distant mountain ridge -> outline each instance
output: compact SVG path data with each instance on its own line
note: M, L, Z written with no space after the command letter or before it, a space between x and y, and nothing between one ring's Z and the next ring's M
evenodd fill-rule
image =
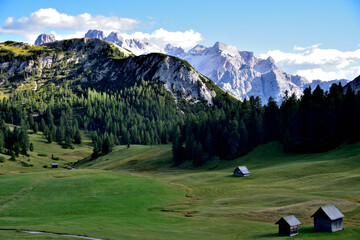
M258 96L262 99L263 103L267 103L268 98L272 97L277 101L281 101L287 90L290 94L294 93L298 96L301 96L304 89L308 87L315 89L318 84L323 90L327 91L333 83L341 82L343 86L349 81L344 79L339 80L327 81L315 80L311 82L304 77L296 75L290 75L275 65L275 61L270 57L266 59L256 58L252 52L248 51L239 51L235 47L217 41L212 47L207 47L198 45L186 52L182 49L169 46L165 49L167 54L171 54L186 60L196 69L201 73L213 80L220 87L230 93L235 97L242 100L251 96Z
M301 96L304 89L309 86L314 90L318 84L326 92L332 84L341 82L344 86L348 81L343 79L339 80L327 81L316 80L311 82L305 78L297 75L290 75L275 65L275 61L270 57L266 59L256 58L252 51L239 51L236 47L219 42L217 42L211 47L206 47L199 44L186 52L183 48L167 44L164 46L157 46L153 44L146 38L140 39L125 39L119 32L112 32L107 36L100 30L94 30L90 29L85 35L86 38L96 38L108 41L130 51L136 55L142 55L156 52L163 53L183 59L187 61L198 71L215 82L220 87L238 99L243 100L252 96L259 96L263 103L267 103L268 98L271 97L278 101L282 101L285 92L294 93L298 96Z
M35 56L28 56L29 59L23 56L18 56L12 58L7 55L2 56L6 61L1 63L0 67L3 77L10 82L20 82L23 84L31 83L31 81L42 81L56 83L56 80L71 79L79 84L91 85L96 88L100 88L103 86L118 87L131 85L144 79L147 81L153 81L158 80L164 83L164 87L173 95L175 100L184 99L189 102L193 103L202 101L209 105L213 105L213 99L218 94L215 92L225 93L210 80L199 73L187 63L179 58L163 54L155 53L139 56L135 56L127 50L112 43L95 38L83 38L81 39L73 39L58 41L42 44L42 49L30 52ZM23 43L7 42L7 47L31 49L29 44ZM32 77L26 77L30 74Z
M155 52L164 53L164 52L161 48L154 45L147 39L146 38L140 39L135 38L129 39L124 39L119 32L111 32L106 38L104 32L100 30L96 30L90 29L85 35L86 38L97 38L99 39L108 41L113 43L121 47L128 49L137 55L141 55Z

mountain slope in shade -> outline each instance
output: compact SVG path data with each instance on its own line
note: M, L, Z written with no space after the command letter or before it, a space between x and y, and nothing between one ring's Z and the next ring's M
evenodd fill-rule
M349 83L344 86L344 91L346 92L347 89L350 85L352 89L356 92L360 91L360 74L359 76L354 79L354 80L349 82Z
M55 40L55 36L52 34L48 34L44 33L44 34L39 35L35 41L35 45L40 45L45 43L54 42Z

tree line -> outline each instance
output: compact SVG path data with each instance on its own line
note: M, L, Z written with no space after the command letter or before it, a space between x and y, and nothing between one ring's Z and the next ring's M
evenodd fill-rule
M184 122L176 127L173 145L173 157L176 164L189 160L193 161L193 166L198 166L215 156L225 159L230 159L245 154L258 145L272 141L279 141L283 144L285 152L301 152L306 153L327 151L336 147L345 142L353 143L360 140L360 93L356 94L349 86L345 94L341 85L333 84L328 92L324 92L318 85L314 91L309 87L304 90L303 95L299 98L294 94L290 95L286 93L283 102L279 105L270 97L267 105L262 105L260 98L251 98L242 102L226 103L216 102L214 107L192 114L188 114Z
M247 100L239 101L226 94L217 94L212 107L201 102L191 104L182 99L175 100L171 93L165 89L161 81L149 81L141 80L133 85L119 89L108 89L100 91L90 87L83 91L80 85L75 85L70 81L64 81L58 86L51 84L44 86L39 90L14 91L9 98L3 98L0 102L0 119L3 123L0 130L0 151L17 154L29 150L30 146L26 130L31 130L35 133L41 132L48 143L56 142L66 148L82 142L82 137L84 133L91 137L94 149L93 157L109 153L115 145L123 144L129 146L133 144L163 144L172 143L174 164L179 164L185 161L192 161L194 166L200 166L211 158L231 159L247 153L258 145L272 141L280 141L284 146L284 150L290 152L312 152L327 151L346 141L355 142L359 140L360 128L357 123L360 119L360 96L349 87L344 94L342 85L332 85L329 91L325 92L319 87L314 90L308 87L300 98L287 93L279 106L271 97L267 104L263 105L259 97L252 97ZM12 131L6 128L5 122L19 126Z

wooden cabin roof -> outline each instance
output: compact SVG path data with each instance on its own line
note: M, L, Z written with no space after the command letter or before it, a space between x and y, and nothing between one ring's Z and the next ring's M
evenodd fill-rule
M322 213L326 215L330 220L334 220L345 217L335 205L327 205L329 206L324 206L319 208L311 217L315 217L320 214Z
M293 215L288 215L290 216L283 217L276 222L275 224L279 224L283 222L285 222L290 226L296 226L301 224L301 222Z
M246 166L239 166L234 170L238 169L244 174L250 174L250 173Z

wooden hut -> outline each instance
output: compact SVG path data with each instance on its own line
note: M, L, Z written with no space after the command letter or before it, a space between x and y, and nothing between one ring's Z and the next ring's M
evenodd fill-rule
M58 168L59 166L59 164L57 163L52 163L51 166L51 168Z
M329 206L324 206L319 208L312 216L314 219L314 230L320 232L334 232L338 231L343 230L343 220L344 216L340 211L335 205L327 205Z
M246 166L239 166L235 168L234 173L233 171L234 176L242 177L246 176L250 176L250 173Z
M294 215L290 215L290 216L283 217L276 222L277 223L274 223L279 225L279 236L293 236L298 235L298 229L299 229L298 225L302 224L301 223Z

